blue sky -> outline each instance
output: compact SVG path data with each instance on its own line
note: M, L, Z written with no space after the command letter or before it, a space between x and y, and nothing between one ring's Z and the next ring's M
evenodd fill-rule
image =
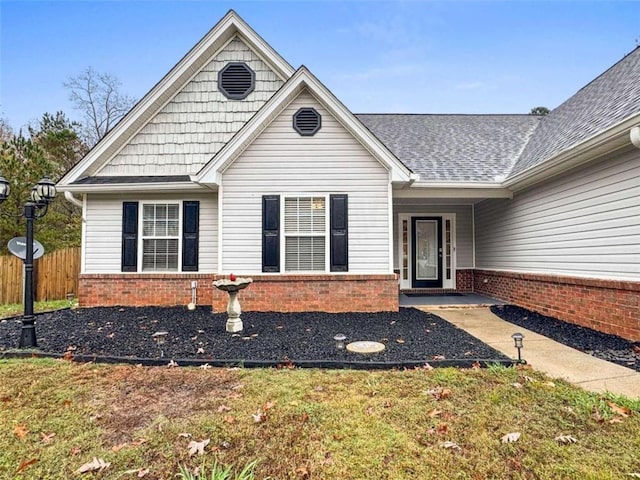
M42 113L62 110L72 118L80 118L70 104L63 82L90 66L119 77L123 91L139 99L232 7L294 67L304 64L355 113L400 112L405 113L526 113L535 106L555 107L634 48L640 36L640 3L631 1L517 2L427 2L413 1L391 2L292 2L132 1L0 1L0 113L15 129L41 117Z

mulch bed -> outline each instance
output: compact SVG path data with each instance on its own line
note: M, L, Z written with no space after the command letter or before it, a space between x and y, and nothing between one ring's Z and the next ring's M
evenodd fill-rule
M632 342L617 336L603 333L591 329L566 322L519 307L511 305L498 305L491 307L492 312L504 320L517 325L594 356L635 370L640 372L640 342Z
M242 314L245 330L236 335L225 332L226 314L212 314L210 308L199 307L193 312L181 307L164 308L156 307L101 307L64 310L37 315L37 336L39 349L43 352L89 356L128 357L151 359L160 357L160 347L152 340L152 334L159 331L168 331L167 341L162 347L163 359L222 360L241 362L259 361L276 362L316 361L321 362L356 362L381 363L465 361L470 365L477 359L489 361L508 361L507 357L469 334L434 315L412 308L402 308L397 312L333 314L314 312L297 313L247 312ZM363 355L336 349L333 338L338 332L347 336L346 343L358 340L378 341L387 347L382 353ZM19 339L21 323L19 318L0 321L0 352L16 348Z

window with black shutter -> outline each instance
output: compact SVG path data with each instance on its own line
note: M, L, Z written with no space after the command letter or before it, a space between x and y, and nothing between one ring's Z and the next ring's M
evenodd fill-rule
M330 271L343 272L348 271L348 196L345 194L335 195L330 195Z
M262 272L280 272L280 196L276 195L266 195L262 197Z
M200 201L183 201L182 250L182 271L198 271L199 222L199 211Z
M121 261L121 271L126 272L133 272L137 271L137 255L138 233L138 202L123 202L122 244Z

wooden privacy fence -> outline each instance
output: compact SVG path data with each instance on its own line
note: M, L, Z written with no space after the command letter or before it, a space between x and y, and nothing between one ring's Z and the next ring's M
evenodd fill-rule
M55 251L34 261L34 282L35 300L40 301L64 299L68 293L73 293L77 298L80 267L80 247ZM23 271L23 261L12 255L7 256L0 256L0 304L22 303L23 287L24 282Z

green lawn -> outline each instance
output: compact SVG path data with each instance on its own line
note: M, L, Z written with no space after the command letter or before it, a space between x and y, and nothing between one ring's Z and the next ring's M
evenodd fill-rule
M34 302L34 312L38 312L56 310L69 307L69 302L66 300L55 300L51 301ZM24 312L22 304L0 304L0 319L20 315Z
M210 470L214 463L239 469L255 461L257 479L559 479L620 479L640 475L640 402L588 393L525 368L493 368L482 370L347 371L343 370L209 369L94 365L50 360L0 360L0 478L29 479L66 479L81 476L75 472L94 457L110 464L102 471L84 474L85 478L122 479L130 478L171 479L183 468L191 470L200 466ZM208 441L201 455L189 456L189 443ZM515 431L521 434L515 443L503 443L500 438ZM563 443L555 438L562 436L576 438L576 443Z

